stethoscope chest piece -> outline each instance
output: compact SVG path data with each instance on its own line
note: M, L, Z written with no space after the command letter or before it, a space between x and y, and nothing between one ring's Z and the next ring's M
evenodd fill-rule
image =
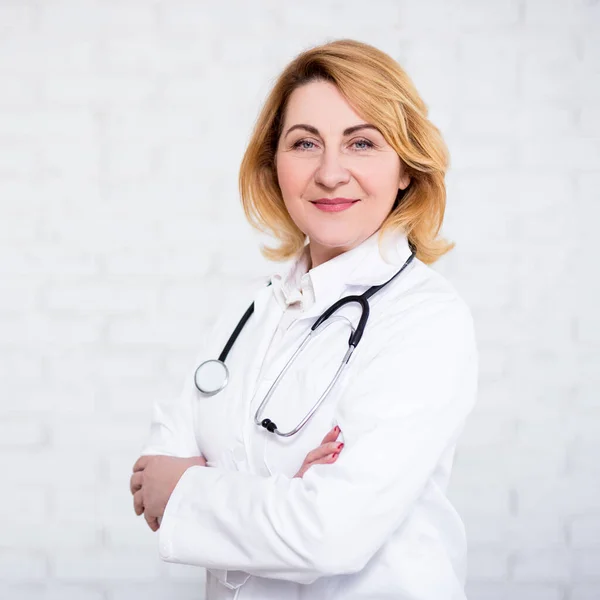
M226 387L229 379L229 372L227 366L223 361L215 359L210 359L200 364L195 372L195 384L199 391L208 396L212 396L218 393Z

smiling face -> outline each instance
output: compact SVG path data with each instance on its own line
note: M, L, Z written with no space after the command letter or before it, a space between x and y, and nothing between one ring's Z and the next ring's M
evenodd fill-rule
M376 128L365 121L358 115L332 83L323 81L313 81L294 90L289 99L275 157L278 181L287 211L300 230L309 237L312 268L357 246L378 230L392 209L398 190L408 187L410 179L399 156Z

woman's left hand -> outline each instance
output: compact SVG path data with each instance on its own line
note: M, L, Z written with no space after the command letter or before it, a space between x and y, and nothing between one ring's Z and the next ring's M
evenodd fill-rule
M183 458L159 455L144 455L137 460L133 467L133 473L130 479L130 488L134 501L134 510L139 517L143 512L146 522L153 531L157 531L160 525L158 519L162 517L169 498L182 475L190 466L206 466L206 459L202 456Z

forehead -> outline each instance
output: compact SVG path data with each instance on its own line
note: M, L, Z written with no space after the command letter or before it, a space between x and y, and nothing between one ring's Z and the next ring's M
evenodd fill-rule
M296 88L290 96L285 113L284 127L288 127L299 123L308 124L316 127L320 130L326 130L337 131L356 124L366 123L347 101L333 83L322 81L314 81Z

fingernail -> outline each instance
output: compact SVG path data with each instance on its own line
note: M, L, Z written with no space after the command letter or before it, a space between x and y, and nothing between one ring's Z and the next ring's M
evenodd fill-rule
M344 447L344 443L340 443L339 445L338 443L338 451L342 451L340 450Z
M339 426L336 426L334 429L334 430L337 434L340 430Z
M337 452L332 455L332 460L335 460L337 457L339 453L340 452Z

